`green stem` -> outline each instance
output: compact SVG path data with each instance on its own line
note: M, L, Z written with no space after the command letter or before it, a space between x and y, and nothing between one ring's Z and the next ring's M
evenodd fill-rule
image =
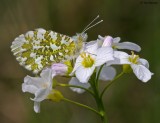
M94 93L92 91L81 86L73 85L66 84L60 83L55 84L58 86L65 87L73 87L83 89L88 92L92 95L94 96Z
M96 82L96 86L98 86L98 82L101 71L104 65L104 63L100 68L97 75Z
M99 115L101 115L101 113L94 109L86 105L82 104L78 102L73 101L66 98L63 98L63 100L71 103L85 108L91 110L89 111L93 111L95 113Z
M121 77L124 73L125 72L121 72L120 74L116 76L113 80L109 82L105 88L103 90L100 96L100 98L102 98L105 92L115 81L116 80Z
M102 123L107 123L106 115L104 107L103 102L99 95L99 92L96 88L95 86L93 89L95 94L95 98L99 111L101 115L101 117Z
M103 123L107 123L106 115L103 103L102 99L100 98L99 91L98 86L97 88L98 84L99 76L103 66L102 65L98 72L98 73L97 77L95 72L91 77L90 81L95 97L94 95L96 103L99 111L101 115L101 119Z

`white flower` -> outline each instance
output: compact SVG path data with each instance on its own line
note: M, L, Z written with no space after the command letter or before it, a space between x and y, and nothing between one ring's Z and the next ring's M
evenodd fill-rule
M91 44L90 46L89 44L85 51L80 54L76 60L76 62L73 70L71 74L72 76L74 72L79 81L83 83L87 83L90 78L90 77L94 71L97 66L101 66L102 65L108 61L115 59L113 57L113 49L110 47L104 47L97 49L96 47L98 46L95 44Z
M31 93L35 95L34 99L32 99L34 102L34 110L36 113L40 112L40 102L44 100L45 99L47 99L47 96L51 93L52 89L52 74L51 69L46 69L42 71L40 75L42 77L31 77L27 75L24 79L24 83L22 85L22 90L23 92L27 92Z
M120 41L120 37L112 38L114 37L109 36L103 37L99 35L99 39L98 40L99 44L101 44L103 46L110 46L114 49L126 49L139 52L141 50L140 46L134 43L130 42L125 42L119 43Z
M100 74L99 79L104 81L113 80L116 74L116 72L115 68L114 68L110 66L105 66L107 65L103 66L103 67ZM96 70L99 71L99 69Z
M79 82L79 81L76 77L72 77L69 83L71 85L80 86L87 89L91 86L90 85L89 83L83 83ZM71 90L78 93L83 93L86 91L83 89L74 87L70 87Z
M118 63L116 64L126 64L130 65L130 66L132 69L137 78L143 82L146 82L150 80L152 75L154 74L150 72L149 68L149 64L147 60L141 58L140 59L138 55L135 55L132 51L132 55L128 55L127 53L119 51L115 51L114 56L118 59L120 60L116 62Z

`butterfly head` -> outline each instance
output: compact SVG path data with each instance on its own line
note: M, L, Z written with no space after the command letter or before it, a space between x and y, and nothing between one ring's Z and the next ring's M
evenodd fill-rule
M86 42L86 41L88 37L87 33L77 33L76 35L72 37L73 39L76 43L81 42Z
M97 22L94 24L93 24L99 17L99 15L91 21L84 29L81 33L78 33L74 36L71 38L75 41L76 47L76 52L78 52L78 53L82 50L83 50L84 43L87 41L88 36L86 32L88 30L100 23L104 21L102 20L101 20Z

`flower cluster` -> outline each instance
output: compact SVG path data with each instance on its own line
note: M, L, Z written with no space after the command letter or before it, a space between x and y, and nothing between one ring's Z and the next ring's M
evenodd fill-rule
M82 93L91 86L89 81L91 77L95 72L96 74L94 75L99 76L99 79L105 81L110 80L110 81L114 79L116 75L116 71L113 65L123 65L123 73L133 72L136 76L137 78L143 82L146 82L150 80L153 73L150 72L149 68L149 64L147 60L141 58L132 51L134 51L138 52L142 49L137 44L129 42L124 42L120 43L120 39L119 37L115 38L108 36L103 37L98 35L98 39L94 41L89 42L85 44L80 52L79 52L77 57L71 60L66 61L57 63L53 63L52 65L47 67L41 71L40 76L41 77L31 77L27 75L24 79L24 83L22 84L22 88L23 92L28 92L33 94L36 96L32 99L34 102L34 111L39 113L40 109L40 102L46 99L49 99L55 101L59 101L64 98L63 97L61 93L54 88L58 85L55 80L55 76L71 77L71 80L69 82L69 86L71 90L78 93ZM123 50L124 49L131 50L131 55L130 55L125 52L119 50ZM99 71L100 74L98 75L98 71Z

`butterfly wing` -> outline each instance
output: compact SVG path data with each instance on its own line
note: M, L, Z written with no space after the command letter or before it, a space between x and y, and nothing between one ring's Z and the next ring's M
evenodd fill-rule
M16 58L20 65L24 66L27 70L33 71L33 73L37 73L39 72L46 67L54 63L62 62L66 60L72 59L71 56L73 56L75 52L76 47L75 43L73 39L65 35L51 31L47 31L43 29L38 29L34 31L30 31L25 34L23 34L18 37L13 41L11 46L11 50L16 57Z

